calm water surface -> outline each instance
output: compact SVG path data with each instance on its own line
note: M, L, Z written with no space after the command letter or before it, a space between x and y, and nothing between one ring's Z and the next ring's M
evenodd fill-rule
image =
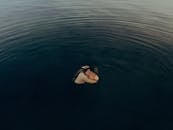
M173 94L173 4L172 0L148 0L144 1L138 0L105 0L90 0L86 1L82 0L16 0L10 1L4 0L0 0L0 103L1 117L2 121L0 126L2 130L10 129L11 130L51 130L55 129L60 130L173 130L173 106L172 104ZM82 87L74 86L71 81L76 70L83 64L98 65L100 72L100 82L95 85L86 85Z

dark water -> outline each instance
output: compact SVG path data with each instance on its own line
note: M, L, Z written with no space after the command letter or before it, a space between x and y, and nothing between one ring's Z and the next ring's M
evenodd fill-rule
M20 130L114 130L173 130L173 107L172 103L173 95L173 83L172 79L173 75L173 2L170 0L148 0L144 1L138 0L106 0L90 0L86 1L82 0L14 0L12 1L0 0L0 91L1 129ZM77 68L84 64L98 65L100 72L100 81L97 85L78 87L74 86L71 82L73 75Z

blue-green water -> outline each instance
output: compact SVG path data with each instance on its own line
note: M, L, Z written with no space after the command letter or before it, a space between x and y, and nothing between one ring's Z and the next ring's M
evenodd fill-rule
M0 103L1 117L2 121L0 126L2 130L10 129L11 130L51 130L55 129L60 130L173 130L173 107L172 105L173 93L173 3L171 0L148 0L144 1L138 0L104 0L90 0L86 1L82 0L14 0L12 1L0 0ZM98 66L100 73L100 82L95 85L88 85L81 87L74 86L71 80L78 67L85 64L90 64Z

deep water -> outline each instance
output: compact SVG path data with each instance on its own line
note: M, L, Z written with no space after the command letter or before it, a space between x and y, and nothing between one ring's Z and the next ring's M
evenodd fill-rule
M173 130L173 107L172 103L173 97L173 3L171 0L148 0L144 1L138 0L62 0L16 0L10 1L4 0L0 0L0 108L1 130ZM99 83L94 85L75 86L71 81L76 71L80 66L86 64L98 66L100 79Z

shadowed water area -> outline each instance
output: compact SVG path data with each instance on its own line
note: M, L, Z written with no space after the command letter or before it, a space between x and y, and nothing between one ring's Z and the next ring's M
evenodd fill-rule
M82 0L16 0L10 1L4 0L0 0L0 105L2 124L2 130L10 129L11 130L84 130L173 130L173 107L172 103L173 95L173 3L171 0L147 0L143 1L139 0L90 0L86 1ZM94 85L75 86L71 80L79 67L86 64L96 65L99 69L100 82Z

